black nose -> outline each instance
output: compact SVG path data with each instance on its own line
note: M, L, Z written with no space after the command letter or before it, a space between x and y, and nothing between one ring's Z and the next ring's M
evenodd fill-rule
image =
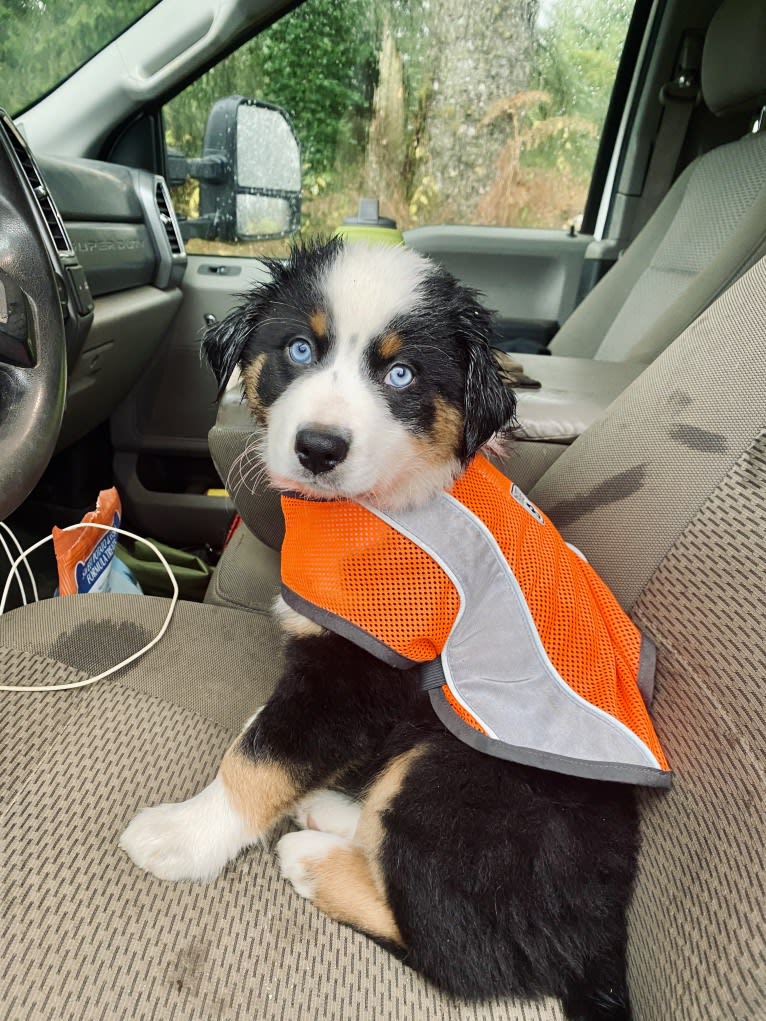
M315 475L325 473L333 469L346 458L349 448L349 442L347 438L339 433L316 429L300 429L296 435L295 448L297 456L302 466L308 469Z

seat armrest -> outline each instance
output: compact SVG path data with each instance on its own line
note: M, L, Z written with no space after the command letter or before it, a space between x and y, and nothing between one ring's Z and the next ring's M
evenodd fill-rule
M610 362L575 357L530 355L523 354L518 357L526 375L540 382L540 388L533 390L521 389L517 391L517 417L519 425L516 439L522 441L570 444L593 423L622 392L646 367L645 363L629 362Z

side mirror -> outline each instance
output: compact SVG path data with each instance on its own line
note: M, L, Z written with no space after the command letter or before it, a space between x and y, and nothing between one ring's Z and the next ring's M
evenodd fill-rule
M284 237L296 232L300 226L301 168L299 143L286 113L279 108L257 101L245 101L237 107L236 134L237 173L236 224L237 235L244 240L258 240L268 237Z
M281 238L296 233L300 226L301 204L301 167L299 142L286 111L271 104L238 96L230 96L215 102L207 119L202 159L189 159L179 154L167 152L168 183L179 184L191 176L199 181L199 218L178 218L184 240L194 237L232 242L238 240L250 241Z

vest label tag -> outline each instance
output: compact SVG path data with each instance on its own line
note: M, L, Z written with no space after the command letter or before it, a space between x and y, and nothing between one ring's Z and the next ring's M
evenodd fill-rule
M546 524L540 512L519 487L514 483L511 487L511 494L518 504L522 507L536 520L542 525Z

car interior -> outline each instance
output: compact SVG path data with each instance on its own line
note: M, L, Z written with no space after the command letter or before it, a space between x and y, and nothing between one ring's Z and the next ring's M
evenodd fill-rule
M200 359L201 333L269 272L267 264L238 250L196 249L177 206L174 171L162 128L162 104L297 7L277 0L203 0L191 11L179 0L163 0L29 106L0 118L0 515L25 545L81 518L103 487L118 487L126 528L200 555L210 566L202 600L180 599L163 639L129 666L92 686L56 692L11 690L80 683L142 649L158 633L169 610L167 597L102 593L19 604L15 589L0 622L3 883L2 1016L33 1019L409 1018L550 1021L563 1018L558 1000L461 1002L442 994L379 945L323 916L280 878L271 841L241 857L213 884L165 883L136 869L116 844L127 821L144 805L186 799L210 781L230 740L272 692L280 674L281 636L270 611L279 590L283 525L278 494L253 478L251 454L257 433L235 376L217 402L215 379ZM764 649L766 530L766 9L761 0L639 0L632 9L580 229L563 230L441 223L405 228L404 243L440 262L497 310L498 343L538 385L519 389L516 427L501 467L587 557L658 650L654 721L674 771L674 790L640 792L642 848L629 922L629 983L634 1015L642 1021L724 1021L766 1017L766 697ZM55 568L39 552L31 559L43 596L53 597Z

